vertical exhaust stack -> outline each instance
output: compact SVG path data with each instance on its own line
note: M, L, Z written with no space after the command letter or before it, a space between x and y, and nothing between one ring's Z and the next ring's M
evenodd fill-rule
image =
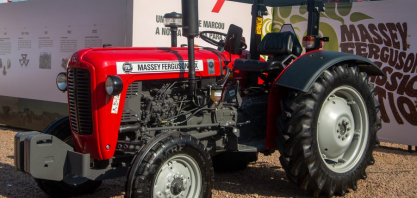
M182 28L183 34L186 38L187 36L188 46L188 61L189 71L188 76L189 80L189 94L193 94L196 87L195 68L194 42L194 37L198 36L199 34L199 29L198 6L198 0L182 0L182 4L183 24Z

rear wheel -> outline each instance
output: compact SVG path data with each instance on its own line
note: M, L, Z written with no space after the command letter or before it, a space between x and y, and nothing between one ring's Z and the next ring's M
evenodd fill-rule
M202 198L211 197L211 192L214 182L214 178L211 158L203 145L196 139L184 133L166 133L156 137L143 148L136 157L130 169L127 180L126 187L126 198L156 197L159 198Z
M307 93L295 91L289 91L288 96L283 101L285 115L283 127L283 132L280 137L284 147L280 160L290 180L299 185L302 189L312 192L316 196L322 195L329 196L336 194L343 195L350 188L356 190L358 179L366 179L365 169L369 165L375 163L372 154L376 141L376 133L380 126L380 121L377 115L379 105L374 96L373 86L369 83L366 73L360 72L357 67L346 65L340 66L334 66L324 72L316 81Z
M61 198L65 197L69 197L92 193L101 185L102 181L96 181L74 175L68 175L61 181L56 181L41 179L35 179L36 182L41 189L47 194L52 197ZM71 130L69 124L69 120L67 116L62 118L58 119L49 125L43 132L45 134L49 134L55 136L69 145L73 147L73 139L71 134Z

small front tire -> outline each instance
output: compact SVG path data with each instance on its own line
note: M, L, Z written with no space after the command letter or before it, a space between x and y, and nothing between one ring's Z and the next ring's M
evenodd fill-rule
M126 185L126 198L138 198L153 197L164 198L172 197L195 198L202 198L211 197L211 191L213 187L214 179L211 157L205 148L203 144L196 139L184 133L175 132L162 134L156 137L143 148L135 158L128 174Z

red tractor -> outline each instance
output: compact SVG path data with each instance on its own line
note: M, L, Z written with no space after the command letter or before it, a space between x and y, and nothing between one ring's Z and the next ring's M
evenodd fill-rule
M320 50L321 42L329 40L319 36L319 15L324 9L323 2L316 0L254 0L252 8L252 27L249 53L242 38L242 29L234 25L230 26L227 34L215 32L199 32L198 17L198 0L182 0L182 31L188 40L188 47L146 48L96 48L79 50L70 58L66 73L58 74L57 83L59 89L68 93L69 117L64 117L53 122L42 132L32 132L18 133L15 137L15 165L17 169L33 176L40 188L52 197L64 197L93 192L103 180L127 175L126 197L184 197L188 198L210 197L214 181L214 170L233 170L247 167L249 162L256 161L258 153L269 154L277 150L281 153L280 161L290 181L317 196L343 195L349 188L355 190L357 186L357 180L366 178L365 168L375 162L372 153L377 140L376 132L382 126L378 117L379 104L374 96L374 88L368 81L368 75L383 75L379 68L372 62L362 57L350 54ZM301 40L306 52L302 55L302 47L290 25L278 33L269 33L261 40L259 28L263 16L267 14L266 6L286 6L306 4L309 14L307 36ZM194 39L197 36L218 48L194 47ZM219 41L211 39L207 34L219 34L225 39ZM260 61L260 54L269 56L268 61Z

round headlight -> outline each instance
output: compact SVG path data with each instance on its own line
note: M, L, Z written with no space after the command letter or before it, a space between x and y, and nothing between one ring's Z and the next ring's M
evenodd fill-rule
M66 72L62 72L60 73L59 73L56 79L56 83L59 90L65 92L67 89L67 79Z
M119 95L122 91L123 87L123 83L119 76L108 76L106 80L105 85L106 93L110 96Z

